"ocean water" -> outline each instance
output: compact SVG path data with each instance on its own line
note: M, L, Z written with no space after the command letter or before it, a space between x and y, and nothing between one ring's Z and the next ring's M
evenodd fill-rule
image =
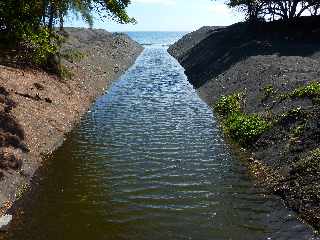
M175 42L184 36L188 32L126 32L131 38L138 42L142 45L146 47L148 46L167 47Z
M167 52L167 46L181 37L185 33L145 32L130 32L130 36L144 45L145 49L134 65L109 89L108 93L98 99L76 129L68 136L65 143L49 160L48 166L43 169L33 191L20 205L8 232L0 235L0 239L35 240L78 239L109 240L151 240L184 239L207 240L234 239L238 240L263 239L316 239L311 229L299 221L294 214L284 207L279 199L269 195L262 189L256 186L239 160L234 158L224 141L213 112L198 96L193 88L188 82L183 69Z

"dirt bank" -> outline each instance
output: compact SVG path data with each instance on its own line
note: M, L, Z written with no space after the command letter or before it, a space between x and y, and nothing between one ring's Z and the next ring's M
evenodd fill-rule
M24 191L28 189L28 185L36 170L41 166L44 156L52 152L63 142L65 134L70 131L88 109L97 96L103 94L106 88L132 65L137 57L142 52L142 47L127 36L122 34L112 34L102 30L95 30L68 28L69 37L63 48L62 53L64 57L63 63L67 68L66 75L71 75L71 79L62 80L41 70L16 68L0 65L0 210L0 215L4 213L11 205L14 200L21 197Z
M214 107L222 98L226 104L228 99L238 101L240 116L256 123L266 123L263 131L252 138L250 143L238 138L241 132L232 132L236 125L226 126L236 118L229 118L216 112L228 134L233 133L233 144L247 150L249 169L256 171L264 171L264 173L255 172L257 176L263 176L263 181L272 192L282 197L287 206L294 210L305 220L316 228L320 229L320 124L320 100L320 23L319 18L305 18L290 25L279 23L265 24L253 27L242 23L223 28L207 27L188 35L169 48L169 53L177 59L185 69L190 82L197 88L200 95L210 106Z

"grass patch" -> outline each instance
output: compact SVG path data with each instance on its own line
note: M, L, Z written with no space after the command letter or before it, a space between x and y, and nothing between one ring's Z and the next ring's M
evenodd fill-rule
M57 73L59 77L63 80L67 80L72 78L74 74L66 67L62 65L61 65L58 70L58 73Z
M61 55L62 57L68 61L74 63L72 62L76 62L80 61L85 58L86 55L82 52L80 50L74 49L68 49L64 51Z
M274 87L270 84L267 85L262 88L262 90L264 94L264 96L263 100L264 100L270 97L275 91L274 92Z
M218 100L214 106L215 111L223 118L223 128L226 133L231 137L231 139L243 146L250 144L257 140L260 135L270 128L271 124L270 124L262 117L256 114L246 114L242 112L241 106L241 102L243 98L243 93L236 93L228 96L223 96Z
M280 115L280 119L288 118L292 118L297 119L304 116L304 113L301 107L297 107L292 109L291 109L284 113Z
M224 122L224 128L227 134L235 141L243 145L251 144L258 139L259 136L269 129L271 125L263 118L255 114L251 115L239 112L229 115Z
M300 87L294 90L289 96L292 98L300 98L307 97L311 98L318 97L320 96L320 83L316 82L312 82L306 85L307 86Z
M291 133L294 138L300 137L304 131L305 127L306 127L306 123L301 123L303 124L299 124L292 129Z
M303 122L305 122L310 116L310 114L306 111L304 111L301 107L298 107L291 109L284 113L278 116L274 119L274 123L276 123L284 125L289 125L294 123L298 121Z
M282 94L277 98L281 101L291 98L311 98L314 104L319 104L320 102L320 83L318 82L311 82L306 85L295 89L291 92Z
M241 111L241 103L240 103L243 96L243 94L241 93L233 93L235 94L220 97L219 99L214 106L215 111L220 115L222 116L226 116L232 113Z

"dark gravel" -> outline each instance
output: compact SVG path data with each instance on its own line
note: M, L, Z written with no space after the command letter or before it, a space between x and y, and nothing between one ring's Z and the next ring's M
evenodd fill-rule
M264 165L272 176L277 176L277 179L267 177L265 182L270 190L283 198L287 206L299 213L301 217L318 229L320 229L320 196L319 191L320 179L319 175L320 169L319 157L308 157L320 147L319 102L309 98L293 98L281 99L281 95L290 93L298 87L303 86L311 82L320 82L320 23L319 18L305 18L296 23L295 28L285 26L281 23L276 23L271 26L265 25L255 28L244 23L236 24L225 28L207 27L188 35L170 47L169 51L184 67L189 80L197 89L201 97L211 106L223 95L228 95L238 91L246 94L243 103L243 110L250 114L260 114L272 122L276 122L270 130L265 133L253 144L247 147L251 164L258 163ZM280 121L275 121L294 109L300 109L299 115L285 117ZM296 169L299 162L299 169L303 169L308 174L299 174L291 169ZM264 89L271 86L273 90L267 97ZM314 171L308 171L311 162L318 162L312 165Z

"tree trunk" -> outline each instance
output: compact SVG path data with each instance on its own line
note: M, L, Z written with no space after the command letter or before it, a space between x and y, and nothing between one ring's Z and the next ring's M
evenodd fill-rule
M47 15L48 2L45 0L43 0L42 3L42 22L44 26L46 23L46 16L47 18L46 13Z
M59 17L60 23L60 31L63 31L64 25L64 17L62 13L60 12L59 16L60 15Z
M289 19L291 19L295 17L297 11L298 1L294 1L291 7L289 15Z
M55 13L54 6L52 5L50 6L49 17L48 28L51 33L53 29L54 13Z

